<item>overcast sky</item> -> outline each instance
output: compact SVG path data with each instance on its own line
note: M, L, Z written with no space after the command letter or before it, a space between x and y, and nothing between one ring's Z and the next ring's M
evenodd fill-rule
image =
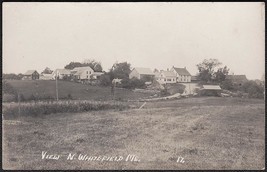
M161 69L165 69L173 67L186 67L193 76L197 71L196 65L205 59L216 58L231 69L234 74L246 74L248 79L260 79L265 72L265 23L264 3L172 3L167 3L3 3L3 73L24 73L30 69L35 69L40 73L46 67L53 69L62 68L71 61L81 62L86 59L94 59L101 62L104 70L110 69L113 63L127 61L134 67L144 67Z

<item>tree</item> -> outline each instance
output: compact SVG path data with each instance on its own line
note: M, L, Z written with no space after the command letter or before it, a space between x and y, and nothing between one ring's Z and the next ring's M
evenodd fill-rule
M101 63L94 60L87 59L82 62L83 63L77 62L71 62L63 68L68 69L70 69L71 70L77 67L84 67L88 66L92 68L95 72L102 72L103 68L102 70L102 66Z
M219 68L214 74L214 78L215 82L221 83L221 82L225 80L226 76L227 74L228 76L229 70L227 67L227 66L222 67L224 68Z
M94 60L95 59L90 60L92 59L86 59L85 61L84 59L83 65L89 66L96 72L102 72L103 68L102 70L102 66L101 63Z
M2 75L3 79L16 80L21 80L23 76L23 74L21 74L21 73L17 75L13 73L9 73L11 74L4 74Z
M130 66L131 66L130 63L125 62L119 63L115 62L117 63L113 64L112 68L111 68L109 73L110 75L111 80L114 80L112 79L116 78L122 79L129 78L129 75L131 71Z
M101 87L102 86L107 86L111 85L110 75L106 74L102 74L104 75L101 75L99 79Z
M42 73L43 74L52 74L53 71L49 68L47 66Z
M257 82L250 80L252 81L248 81L244 83L241 87L241 91L246 92L244 93L248 93L249 97L252 98L264 98L264 85L260 85L256 83Z
M200 80L205 83L210 83L214 82L216 83L220 83L225 80L226 76L229 72L229 70L226 65L222 68L218 68L222 63L217 60L219 59L206 59L202 62L198 64L197 65L198 71L199 71L198 75L197 75ZM217 67L217 72L216 70Z
M71 62L63 68L68 69L70 69L71 70L75 68L76 67L83 67L83 64L79 62Z

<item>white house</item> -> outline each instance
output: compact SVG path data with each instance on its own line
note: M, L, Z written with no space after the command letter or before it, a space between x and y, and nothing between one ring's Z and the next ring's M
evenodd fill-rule
M54 78L52 74L40 74L39 79L42 80L53 80Z
M131 79L135 77L135 78L139 79L143 79L148 81L152 81L155 75L152 71L152 70L148 68L144 68L138 67L139 68L134 68L129 75L130 80Z
M90 80L91 78L91 76L94 72L92 68L88 66L84 67L77 67L72 70L71 69L71 74L78 80L82 81L86 80Z
M186 67L184 68L180 68L172 67L170 71L174 72L176 76L176 82L191 82L191 74L187 71Z
M170 71L165 71L161 70L160 72L155 72L155 77L158 82L162 84L171 83L176 83L176 74L174 72Z
M66 76L68 77L71 76L71 70L67 69L57 69L55 70L54 70L52 74L52 78L55 79L57 75L58 77L58 79L63 79L65 75Z

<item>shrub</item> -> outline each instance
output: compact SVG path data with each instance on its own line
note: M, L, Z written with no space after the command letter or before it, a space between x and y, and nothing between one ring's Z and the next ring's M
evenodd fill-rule
M122 82L121 87L129 89L142 88L146 88L145 82L144 80L140 80L136 78L128 79L130 78L123 78L121 84Z
M59 101L57 102L45 102L25 103L21 103L19 108L19 103L13 104L4 104L3 107L3 114L5 119L15 118L18 117L19 109L20 108L21 115L34 116L45 114L60 113L69 112L73 113L78 112L92 111L111 109L118 109L120 110L125 109L130 107L126 104L121 102L102 102L104 101L99 102L93 101Z
M102 75L101 75L99 79L100 81L100 85L103 86L110 86L111 84L111 80L109 75L108 74L104 74Z
M242 92L248 93L248 97L251 98L264 98L264 86L262 85L257 84L255 81L248 81L246 82L242 85L240 89L241 89Z

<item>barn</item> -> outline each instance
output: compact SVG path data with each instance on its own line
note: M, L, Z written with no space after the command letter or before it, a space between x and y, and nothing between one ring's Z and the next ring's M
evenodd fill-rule
M23 80L38 80L39 78L39 73L35 70L29 70L24 74L23 75L22 81Z

